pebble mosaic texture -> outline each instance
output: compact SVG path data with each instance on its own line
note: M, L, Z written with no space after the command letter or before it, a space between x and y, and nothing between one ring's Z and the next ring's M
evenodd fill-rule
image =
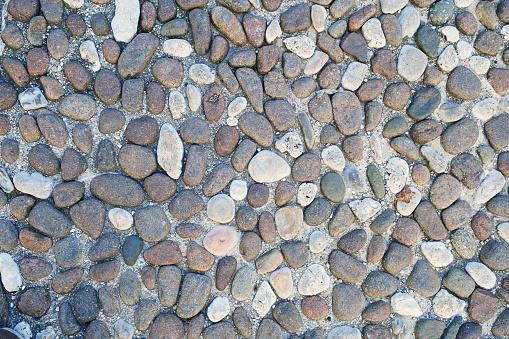
M460 339L509 338L509 0L127 0L6 0L1 4L0 133L0 326L14 328L23 339L81 338L294 339Z

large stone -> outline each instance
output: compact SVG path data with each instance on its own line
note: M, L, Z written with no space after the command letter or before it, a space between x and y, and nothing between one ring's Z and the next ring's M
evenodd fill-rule
M41 201L34 206L30 212L28 219L30 226L43 233L56 238L61 238L69 234L72 227L70 220L63 214L49 203L44 201Z
M150 61L156 50L159 42L159 39L155 36L149 33L140 33L127 45L118 59L117 68L119 75L123 78L133 77L142 73Z
M144 199L144 192L142 186L132 179L122 175L116 174L103 174L93 178L90 184L90 190L93 196L109 204L127 207L135 207L141 204Z
M274 152L266 150L262 150L253 157L249 163L248 168L248 172L253 180L260 183L270 183L278 181L290 175L291 169L285 160Z

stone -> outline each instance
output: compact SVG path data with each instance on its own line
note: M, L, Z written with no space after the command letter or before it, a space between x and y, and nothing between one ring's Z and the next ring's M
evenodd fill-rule
M22 279L19 266L15 262L10 254L3 252L5 253L0 253L0 271L3 288L8 292L18 292L22 284Z
M477 262L468 262L465 266L466 271L475 282L478 285L482 288L487 289L491 289L495 286L496 282L496 277L494 273L485 265L481 263Z
M240 46L244 46L247 42L247 38L245 34L244 30L241 24L237 19L233 13L226 8L218 6L214 8L211 12L211 18L212 22L217 29L221 33L229 40L234 44Z
M146 67L154 54L158 43L158 39L149 33L142 33L135 36L121 53L117 63L118 74L123 78L138 76ZM135 5L139 8L139 4Z
M391 308L394 312L403 316L414 317L420 317L423 313L418 303L410 294L398 292L394 294L391 298Z
M271 183L280 180L291 174L290 167L283 158L272 152L267 150L262 150L253 157L249 163L248 167L248 171L252 179L257 182L264 183Z
M207 206L207 216L212 220L219 223L225 224L230 222L234 218L235 212L235 205L233 200L228 196L224 194L219 194L214 196L208 201Z
M178 179L182 171L183 145L181 140L176 130L170 123L162 124L160 131L157 149L157 162L166 172L172 179Z
M487 202L492 198L496 196L503 188L503 183L505 186L505 179L503 175L499 171L493 170L482 180L474 193L474 202L478 204L483 204Z
M477 322L484 323L493 317L500 305L500 300L488 291L480 289L476 289L470 297L469 304L467 311L471 318Z
M404 45L401 49L398 60L398 73L406 80L411 82L419 79L424 72L425 68L427 64L427 58L425 54L416 48L408 45Z
M441 144L446 152L454 155L465 151L469 149L474 145L477 140L479 136L479 130L477 124L472 120L468 118L464 118L453 124L448 126L441 136Z
M35 318L39 318L43 316L49 309L51 305L51 301L50 296L47 290L41 287L31 287L22 292L19 297L17 305L19 311L27 315Z
M217 323L227 316L230 310L228 299L229 298L223 297L216 297L209 305L207 309L207 316L211 322Z
M427 298L432 296L436 294L440 287L440 278L438 274L427 261L423 260L418 260L415 265L411 273L406 282L407 286L416 292L420 295Z
M223 256L231 250L237 243L239 239L237 233L234 229L228 226L224 226L220 225L215 227L206 234L203 241L203 245L207 251L211 253L216 256Z
M23 109L27 110L31 110L46 107L48 103L44 95L38 87L30 88L19 94L18 99Z
M354 319L361 314L363 307L364 309L365 299L362 293L359 289L354 286L346 284L339 284L334 286L332 294L332 309L334 314L337 318L342 320L347 321Z
M467 68L463 66L457 66L450 74L447 80L446 88L448 93L452 96L458 99L463 100L471 100L477 97L481 90L481 84L479 79L472 71Z
M262 317L266 315L270 310L270 309L277 299L268 282L264 280L260 285L253 299L252 304L252 308Z
M283 43L287 49L298 56L303 59L307 59L311 58L314 53L315 47L315 42L307 36L303 35L299 35L284 39Z
M452 263L453 258L452 252L448 249L446 247L442 242L423 242L420 247L424 257L435 267L445 267Z
M302 319L298 310L294 304L288 301L283 301L275 306L273 310L272 314L274 318L287 332L291 333L295 333L299 331L303 324Z
M173 241L168 240L164 240L145 250L143 255L145 260L149 263L155 265L171 265L176 264L180 262L182 258L182 254L180 249L177 243Z

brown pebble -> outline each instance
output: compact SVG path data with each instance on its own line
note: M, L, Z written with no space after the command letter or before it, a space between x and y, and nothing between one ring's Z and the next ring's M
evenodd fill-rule
M276 235L276 232L275 225L273 217L271 213L267 211L263 212L262 212L259 218L258 225L258 230L264 242L268 243L272 243L275 239Z
M410 88L408 84L401 82L396 82L398 83L393 83L387 86L384 96L383 101L386 106L391 109L398 111L403 109L407 104L410 99L412 93Z
M428 86L437 86L444 79L444 75L441 71L436 68L432 66L427 66L424 73L424 84Z
M155 289L156 285L156 269L152 266L147 265L142 268L141 273L141 277L142 281L147 289L151 290Z
M7 116L3 115L0 115L0 135L4 135L8 133L10 130L11 129L10 122Z
M246 232L242 237L242 239L239 245L239 251L243 258L248 262L249 262L255 259L261 251L262 245L260 236L253 232Z
M111 260L96 264L90 267L89 273L89 277L93 280L100 282L106 282L110 281L116 277L119 273L121 264L119 260Z
M403 217L397 220L395 225L393 231L392 235L393 239L407 246L411 246L420 238L421 234L420 227L414 219Z
M116 41L112 39L107 39L103 42L102 47L103 55L106 61L110 63L115 64L117 61L120 55L120 48Z
M237 145L240 137L239 133L236 128L232 126L225 125L220 127L215 136L214 141L214 148L217 154L222 157L226 156L232 153Z
M125 136L127 140L133 143L138 145L145 146L152 144L155 140L157 136L158 132L158 125L156 120L148 115L144 115L144 116L137 118L131 120L128 124L125 130Z
M41 48L33 48L27 52L26 57L26 61L28 73L32 76L40 76L46 74L50 65L50 61L49 56L47 52ZM65 65L64 67L64 73L65 71Z
M241 206L237 211L235 217L235 221L239 230L245 232L254 230L258 222L258 213L252 207L248 206Z
M186 239L195 239L201 236L204 232L204 230L200 225L192 223L183 223L179 225L178 225L175 230L176 232L181 238Z
M480 241L484 241L490 237L493 231L493 222L491 218L483 211L479 211L471 220L471 227L474 234Z
M155 79L167 88L178 88L182 83L184 75L182 64L178 60L167 58L160 58L153 64L152 69L152 73Z
M149 198L156 202L161 202L167 200L173 196L176 191L176 185L174 181L168 176L164 174L160 173L154 173L145 179L143 184Z
M141 7L140 14L140 28L142 32L150 32L153 28L156 22L156 7L149 1L144 1Z
M30 80L29 75L24 65L17 59L7 57L3 59L2 64L6 72L11 79L15 84L17 86L21 88L27 86Z
M182 259L182 254L180 250L179 245L175 242L170 240L166 240L160 242L145 250L143 255L145 260L150 264L155 265L173 265L179 263Z
M342 146L345 157L350 161L354 163L358 162L358 161L362 160L364 147L362 137L355 135L354 136L350 136L344 139Z
M44 252L50 249L53 245L51 238L37 232L31 229L27 228L22 228L19 233L19 241L22 246L32 251L37 252Z
M246 35L248 41L254 48L258 48L262 46L265 37L266 23L266 19L262 17L253 15L253 14L248 13L243 16L243 24Z
M377 79L373 79L363 83L357 91L356 93L360 101L363 102L372 101L376 99L382 92L384 87L384 83L381 80Z
M120 302L120 297L116 288L109 286L102 286L98 291L98 297L100 302L102 306L102 311L106 317L113 317L119 313L121 305Z
M319 296L310 296L303 299L301 303L301 307L303 314L307 317L312 320L319 320L324 318L328 315L329 311L327 303L324 299Z
M215 37L210 48L210 61L215 64L222 62L226 57L228 53L229 49L229 44L228 42L225 38L220 35L219 35Z
M214 263L214 256L204 248L194 241L190 241L187 247L187 265L190 269L202 272L206 272L211 268Z
M412 170L412 178L414 182L418 185L423 186L430 180L431 174L429 170L425 165L421 164L415 164Z
M321 160L316 154L312 153L304 153L296 159L292 167L292 176L295 181L300 182L305 182L307 181L311 182L319 178L321 167Z
M80 15L73 13L68 16L65 22L66 27L73 36L78 37L83 37L86 31L86 24L82 17Z
M203 110L205 114L206 119L211 122L217 121L221 117L225 110L226 105L225 100L220 87L214 84L204 95L202 100Z
M87 69L80 63L76 61L66 63L64 66L64 73L66 77L73 87L78 91L82 92L86 90L88 86L92 83L93 79L91 75Z
M52 281L52 288L56 293L61 294L66 294L72 291L76 286L80 280L83 275L84 271L83 267L75 267L62 272L56 273Z
M22 259L19 265L20 272L24 279L32 281L36 281L44 278L50 274L52 270L52 266L50 262L43 258L37 257L26 257Z
M470 297L467 311L470 317L475 321L482 324L488 321L494 316L501 304L500 300L494 295L488 291L478 288L474 290L474 291Z
M383 236L378 235L376 235L372 237L368 246L366 260L371 263L378 263L382 258L385 252L387 246L386 241Z
M250 206L257 208L261 207L267 203L269 196L269 189L264 184L256 183L250 186L248 190L247 196L246 198Z
M225 256L218 261L216 272L216 288L221 291L227 287L235 272L237 267L237 260L233 257L229 256Z
M455 18L455 24L457 28L461 33L465 35L470 36L474 35L477 31L478 27L478 23L475 17L471 12L467 11L463 11L459 13L458 13Z
M341 71L339 67L336 63L328 63L320 72L317 77L317 82L320 88L324 89L335 90L339 87L340 83L341 75Z
M8 23L5 27L1 34L1 38L4 43L10 48L14 50L17 50L24 46L24 39L23 35L21 31L17 25L13 23Z
M355 12L351 15L348 21L348 29L350 32L354 32L360 29L365 22L375 15L375 14L377 10L377 6L375 5L369 5L364 7L363 7Z
M379 300L370 304L363 310L362 314L362 318L367 321L372 322L381 322L387 319L390 315L391 311L391 307L389 303L383 300Z
M294 197L296 193L296 190L294 186L288 182L284 181L281 181L277 186L275 192L275 202L277 206L282 206L286 204L291 201Z
M9 208L11 213L16 219L20 220L25 219L28 214L36 201L33 197L26 195L22 195L13 198L9 204Z

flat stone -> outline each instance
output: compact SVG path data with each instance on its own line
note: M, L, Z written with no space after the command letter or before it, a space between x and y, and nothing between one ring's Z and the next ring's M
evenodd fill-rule
M144 199L144 195L142 187L134 180L124 176L116 174L103 174L93 178L91 182L90 189L92 194L99 199L109 204L127 207L134 207L139 205Z

